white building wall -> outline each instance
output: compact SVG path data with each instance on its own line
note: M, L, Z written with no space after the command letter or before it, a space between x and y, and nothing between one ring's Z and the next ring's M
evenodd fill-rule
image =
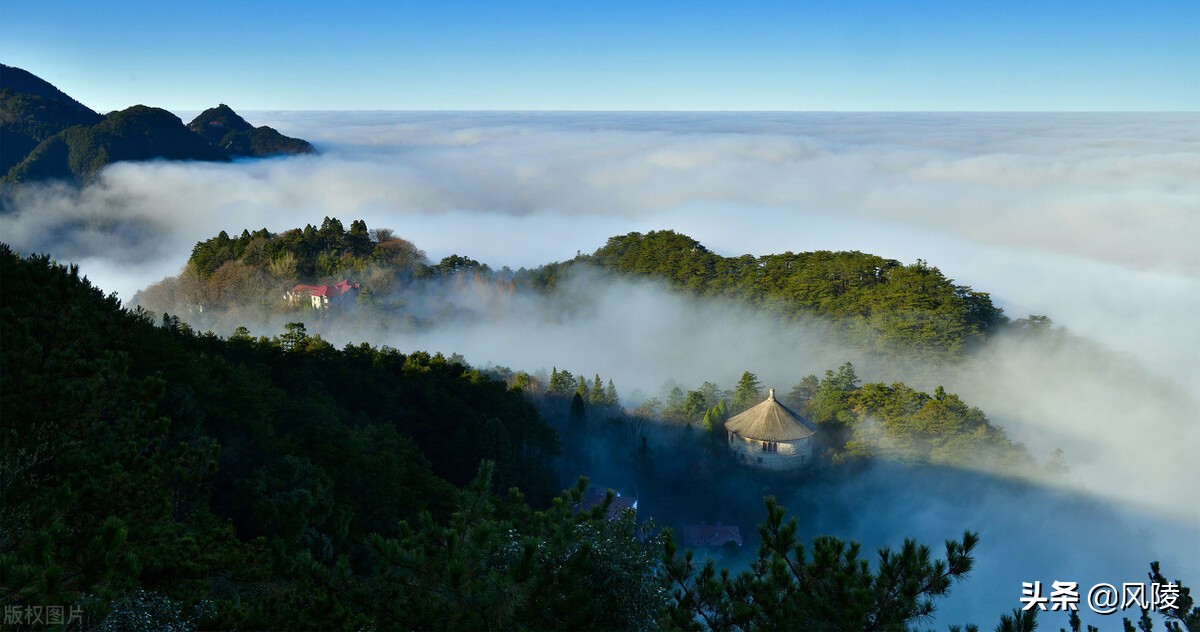
M765 469L782 470L796 469L808 466L812 459L812 448L810 437L788 442L774 442L778 450L771 452L763 451L763 441L748 439L731 432L727 432L730 449L735 459L744 464Z

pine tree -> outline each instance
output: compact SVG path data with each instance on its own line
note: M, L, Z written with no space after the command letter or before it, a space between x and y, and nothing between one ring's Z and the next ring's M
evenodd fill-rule
M741 412L762 401L761 385L756 375L748 371L743 373L736 387L733 395L732 408L736 411Z
M599 374L595 374L588 397L588 403L594 405L605 405L605 391Z
M788 396L788 405L800 410L814 397L820 388L820 380L814 375L807 375L798 382L792 389Z
M973 551L979 536L967 531L959 541L946 541L946 558L934 560L929 548L907 539L900 550L880 549L876 571L867 561L859 558L860 546L827 535L815 538L809 554L797 539L798 525L794 518L784 522L786 510L771 497L766 499L767 519L759 528L762 539L758 560L741 573L718 572L712 560L697 568L690 551L680 556L671 534L666 532L662 572L667 585L673 589L673 601L661 623L664 628L727 630L734 629L794 629L799 621L814 630L881 630L902 629L934 612L933 598L946 595L953 582L961 579L973 567Z

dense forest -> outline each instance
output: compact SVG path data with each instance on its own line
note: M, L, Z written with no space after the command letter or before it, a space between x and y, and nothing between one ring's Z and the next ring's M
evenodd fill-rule
M823 535L804 548L783 508L768 498L757 557L745 568L720 571L630 512L608 520L608 503L580 512L584 482L556 496L562 478L584 472L632 471L648 489L673 488L680 507L663 507L662 515L685 512L718 490L705 481L738 487L749 473L716 456L718 418L756 402L762 391L750 372L728 392L708 384L641 411L622 409L612 382L556 369L543 386L528 374L498 369L480 372L453 358L353 344L339 350L295 322L273 338L199 333L175 316L127 311L68 267L0 247L0 341L0 400L5 432L0 437L0 599L8 606L71 604L83 627L110 629L281 628L621 628L748 629L792 627L800 620L813 629L897 629L917 622L973 568L975 534L946 543L943 560L913 540L869 563L857 545ZM873 456L871 437L858 433L857 421L878 415L884 434L913 460L952 461L969 436L1025 459L977 411L947 393L921 394L899 384L860 384L851 365L800 380L788 397L831 432L832 468ZM1187 593L1167 619L1195 625L1200 616ZM1029 630L1037 620L1014 612L1002 625ZM795 479L764 477L767 485L784 491ZM607 467L595 462L604 446L613 446ZM657 450L680 455L668 461L648 457ZM669 420L650 425L642 413Z
M670 286L705 296L726 296L794 317L815 316L835 323L844 336L886 354L919 354L925 357L956 358L1007 321L1001 309L993 305L989 295L955 283L922 260L910 265L864 253L823 251L756 256L724 257L712 253L695 240L670 230L613 237L592 255L543 270L537 275L552 286L561 269L579 262L626 274L665 280Z

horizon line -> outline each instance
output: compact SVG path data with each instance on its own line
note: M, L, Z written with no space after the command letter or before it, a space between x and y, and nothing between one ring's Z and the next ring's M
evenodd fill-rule
M248 112L346 113L526 113L549 114L641 114L650 113L673 114L1153 114L1200 115L1200 108L1193 110L1083 110L1057 109L1035 110L1016 109L1008 110L923 110L919 109L903 110L865 110L848 109L844 110L732 109L725 110L719 109L516 109L484 108L478 109L456 108L431 109L393 108L355 108L343 109L309 108L296 109L282 108L262 108L255 107L242 109ZM169 111L203 111L216 106L200 108L183 108L161 107Z

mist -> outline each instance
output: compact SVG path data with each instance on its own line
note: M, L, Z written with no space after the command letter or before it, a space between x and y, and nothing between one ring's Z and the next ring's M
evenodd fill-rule
M1013 318L1044 313L1067 330L1068 343L1041 346L1005 336L994 339L964 367L901 374L831 344L812 326L783 322L739 306L681 297L658 285L579 276L560 297L500 297L470 289L447 290L464 315L416 330L382 324L326 334L339 344L354 340L464 355L472 364L538 372L554 367L613 378L626 400L636 391L655 396L669 380L693 389L706 379L729 389L745 369L779 390L851 359L865 381L906 380L925 390L941 384L985 412L1040 459L1059 446L1072 470L1062 479L1041 481L1033 492L969 473L938 483L924 474L864 473L859 487L816 488L791 500L802 507L818 493L825 509L807 518L811 531L895 546L907 534L935 545L970 528L983 532L978 569L945 605L985 626L1019 602L1021 580L1139 581L1151 559L1162 559L1167 573L1195 583L1200 574L1200 493L1190 475L1200 444L1200 330L1193 324L1200 302L1200 114L1005 114L259 113L248 116L318 145L321 155L227 164L127 163L112 165L82 191L61 186L24 186L7 191L0 232L16 249L78 262L95 284L128 300L141 288L180 271L197 240L264 227L276 232L333 217L392 228L436 259L458 252L497 267L533 266L593 251L612 235L663 228L686 233L724 256L810 250L860 250L908 262L922 258L958 282L989 293ZM280 323L247 323L255 334L274 335ZM1082 525L1105 524L1081 538Z

